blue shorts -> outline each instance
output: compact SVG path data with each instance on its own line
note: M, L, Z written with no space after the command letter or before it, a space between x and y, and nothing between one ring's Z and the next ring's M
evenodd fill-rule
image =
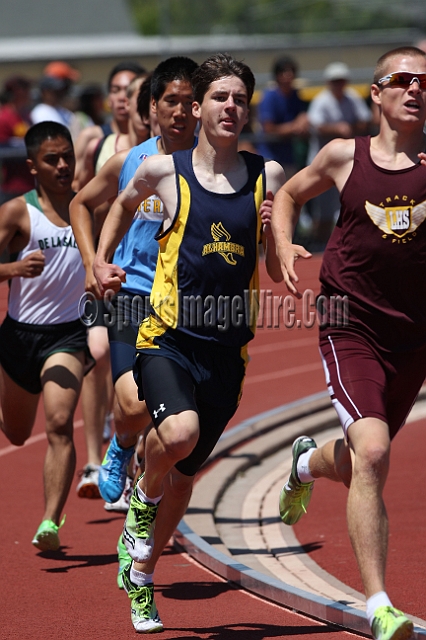
M105 315L105 323L107 327L110 346L110 356L113 385L125 373L133 370L134 363L136 352L136 341L140 322L149 315L149 295L146 296L123 292L117 294L106 304Z

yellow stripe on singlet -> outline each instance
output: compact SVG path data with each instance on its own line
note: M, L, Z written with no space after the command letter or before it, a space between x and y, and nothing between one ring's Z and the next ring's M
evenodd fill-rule
M259 309L259 271L258 267L259 257L259 244L261 240L261 236L262 224L259 212L260 207L265 197L265 189L263 172L261 173L256 182L254 193L254 198L257 215L256 242L256 265L249 283L250 319L249 326L253 334L255 334Z
M150 300L151 305L157 317L150 316L140 326L136 345L137 349L148 348L157 348L153 343L154 338L165 332L168 327L173 328L177 327L180 312L179 303L178 261L180 248L184 235L190 209L191 197L189 185L183 177L179 175L180 199L180 204L178 212L170 228L158 238L159 250L155 275Z

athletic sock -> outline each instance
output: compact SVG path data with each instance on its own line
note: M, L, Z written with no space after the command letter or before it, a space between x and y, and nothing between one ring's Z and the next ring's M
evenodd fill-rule
M137 490L138 496L141 502L154 504L155 505L159 503L163 496L163 494L160 496L155 498L151 498L147 497L145 493L143 492L138 483L137 488Z
M130 578L132 583L139 586L144 586L147 584L153 584L153 574L147 574L143 572L139 571L135 569L132 562L130 573Z
M311 475L309 467L309 461L311 456L316 449L312 448L307 451L299 456L297 463L297 474L299 479L302 484L306 484L315 480L315 478Z
M374 617L375 612L378 607L385 606L393 606L386 592L380 591L375 594L366 600L366 614L371 628Z

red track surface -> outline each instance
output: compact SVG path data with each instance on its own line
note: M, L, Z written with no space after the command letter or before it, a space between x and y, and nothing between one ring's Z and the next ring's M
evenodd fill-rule
M102 501L79 500L73 489L66 506L67 520L61 532L62 552L51 555L38 553L30 542L42 516L42 468L46 445L43 435L43 413L40 409L30 444L19 449L12 447L0 432L0 507L1 529L0 572L0 639L123 639L136 637L131 624L127 596L116 588L116 543L124 517L104 511ZM226 640L264 640L283 637L319 639L355 637L254 597L232 586L169 547L161 559L155 575L157 604L166 629L159 638L200 638ZM423 558L419 556L424 548L426 520L420 493L425 477L421 457L424 451L424 430L418 422L401 435L394 452L394 463L387 493L391 524L389 589L397 605L425 619ZM316 328L285 328L281 311L279 328L260 328L250 350L251 358L242 404L232 424L285 403L325 389L317 347ZM296 532L316 561L339 578L360 589L358 576L347 538L344 512L345 492L341 487L323 482L316 487L309 514L297 527ZM317 289L320 258L298 264L302 288ZM75 438L79 469L86 463L81 414L77 411ZM0 288L0 317L5 313L7 288L4 283ZM263 274L262 285L285 297L283 286L272 286ZM297 302L296 317L302 321L302 304ZM404 489L409 486L411 496L404 496Z

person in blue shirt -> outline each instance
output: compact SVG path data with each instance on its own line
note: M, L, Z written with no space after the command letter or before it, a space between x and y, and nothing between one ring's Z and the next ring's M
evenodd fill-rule
M275 61L273 68L273 74L276 85L265 90L258 107L258 118L264 134L276 140L266 140L257 146L258 152L265 157L272 159L280 163L285 170L287 179L293 175L300 167L298 166L293 143L295 137L307 137L309 129L306 113L307 105L299 96L294 86L294 81L297 74L297 65L291 57L282 57Z
M99 491L109 505L119 500L126 486L127 468L133 456L139 434L151 421L144 402L138 401L137 390L132 373L138 325L145 314L145 302L149 300L157 260L158 246L155 236L162 221L162 201L153 195L140 204L135 212L131 227L117 248L114 259L126 273L126 280L119 294L106 302L109 312L106 319L110 344L111 366L116 401L114 407L115 434L106 453L99 475ZM86 270L86 291L100 299L100 292L93 274L92 266L95 254L95 244L92 232L94 210L107 200L111 201L123 190L145 158L155 154L166 155L178 150L191 148L197 142L194 135L196 120L192 113L193 96L190 78L197 65L194 61L186 57L176 56L161 62L152 73L150 97L152 115L156 119L160 133L128 151L118 153L108 160L97 175L78 193L70 209L70 216L75 236ZM127 555L120 536L118 545L119 561L118 586L122 588L121 573L126 563ZM138 99L138 110L146 117L142 91Z

